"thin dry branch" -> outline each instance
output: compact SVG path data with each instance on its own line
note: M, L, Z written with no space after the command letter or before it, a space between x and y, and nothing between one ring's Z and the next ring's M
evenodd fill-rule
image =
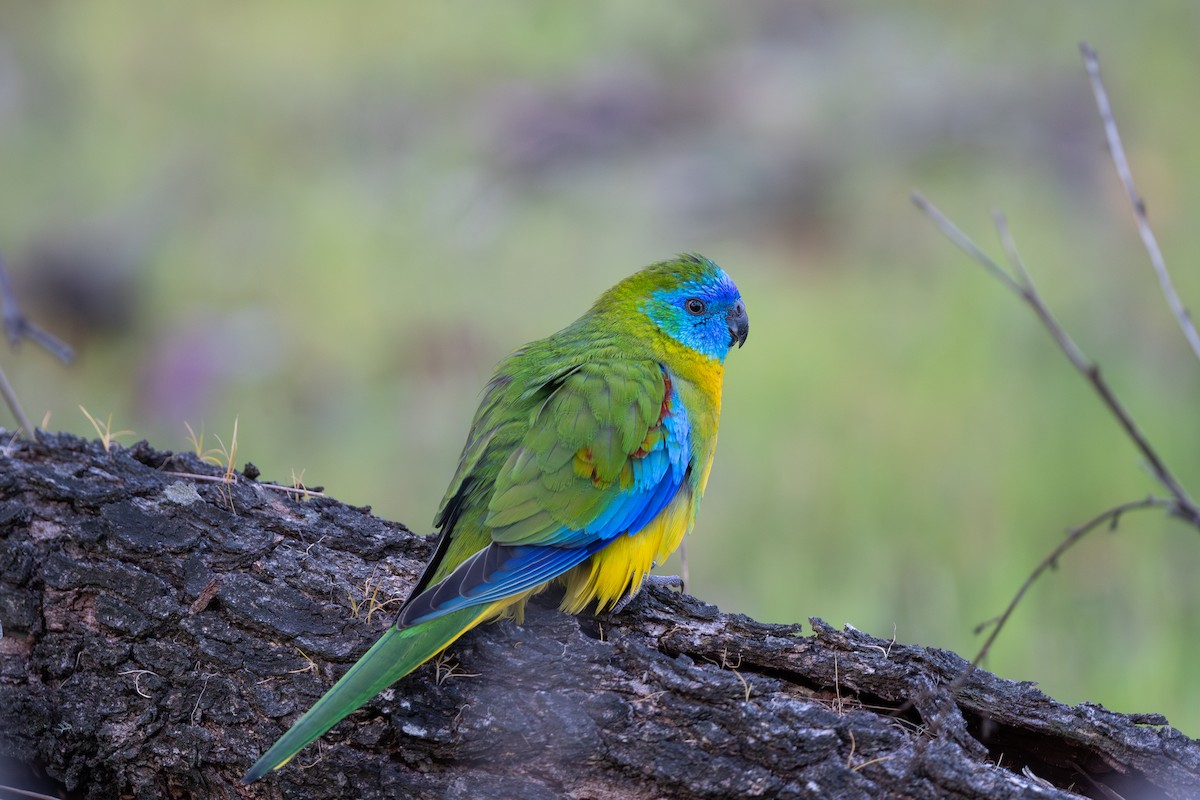
M1200 529L1200 511L1104 379L1098 367L1078 347L1045 304L1024 264L1003 214L994 213L993 220L1009 266L1007 270L988 255L920 193L914 191L912 200L934 223L942 233L1010 291L1029 305L1074 368L1088 381L1150 466L1155 479L1170 494L1170 498L1150 497L1114 506L1067 532L1066 537L1034 568L1000 615L976 627L977 635L991 626L991 631L975 658L949 688L950 693L957 691L986 656L1026 593L1044 572L1055 567L1062 555L1090 532L1106 522L1114 530L1125 512L1150 508L1163 508ZM1172 283L1145 212L1145 204L1136 192L1117 128L1099 72L1099 62L1092 47L1083 42L1081 48L1114 162L1132 204L1140 233L1169 306L1196 356L1200 359L1200 338Z
M19 426L19 432L27 436L33 436L35 430L29 421L10 382L4 372L0 368L0 395L4 398Z
M15 348L24 338L32 341L45 349L65 364L73 361L74 353L70 347L52 335L30 322L21 311L16 301L3 261L0 259L0 303L2 307L3 325L10 344Z
M1156 274L1163 294L1185 337L1195 356L1200 360L1200 339L1189 312L1180 299L1166 266L1163 256L1148 220L1145 202L1137 193L1115 119L1101 75L1099 61L1095 51L1087 42L1081 42L1080 47L1104 129L1109 149L1117 172L1123 184L1133 209L1139 233Z
M1109 522L1109 530L1115 530L1125 512L1150 508L1174 508L1175 500L1150 496L1141 500L1127 502L1108 509L1080 525L1070 529L1064 539L1035 567L1015 594L1002 614L978 625L974 632L978 634L991 627L991 632L966 671L956 679L949 689L953 692L961 686L970 672L986 658L993 644L1026 593L1041 575L1049 569L1056 568L1060 557L1085 536L1105 522Z
M1072 365L1090 383L1105 405L1149 464L1156 479L1175 500L1173 513L1192 524L1200 527L1200 511L1103 377L1098 366L1088 358L1069 336L1047 306L1031 280L1019 256L1004 217L998 213L995 217L997 231L1011 262L1011 272L1004 269L919 192L914 192L912 196L914 202L948 238L999 280L1007 288L1029 305Z
M1124 512L1149 508L1164 508L1200 528L1200 512L1101 375L1099 367L1085 355L1046 306L1020 256L1005 217L998 212L992 217L1011 268L1007 270L984 252L979 246L921 194L914 191L912 200L937 226L943 234L1007 288L1030 306L1074 368L1084 376L1151 466L1154 476L1170 494L1171 499L1151 497L1114 506L1069 531L1064 539L1035 567L1000 615L979 625L975 632L980 633L990 626L992 630L977 654L967 667L948 687L952 694L963 686L970 675L989 653L994 643L1027 592L1043 573L1056 566L1062 555L1091 531L1108 520L1114 529Z
M0 259L0 304L5 332L11 346L16 347L24 339L28 339L43 347L65 363L69 363L74 357L71 348L50 334L29 322L20 310L11 287L3 261ZM27 436L36 437L36 430L27 417L11 384L2 370L0 370L0 394L12 412L21 430Z

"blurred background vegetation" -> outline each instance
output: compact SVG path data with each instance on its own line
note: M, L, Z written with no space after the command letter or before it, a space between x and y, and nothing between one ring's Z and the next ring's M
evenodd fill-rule
M1110 379L1181 480L1200 493L1197 404L1200 372L1164 307L1107 154L1076 43L1085 38L1097 47L1141 191L1184 300L1200 307L1200 246L1192 221L1200 210L1200 12L1194 4L877 2L616 2L584 4L545 2L191 5L131 3L7 3L0 47L0 241L27 312L79 350L69 369L32 347L0 356L34 421L49 415L48 427L95 435L77 405L166 449L188 449L185 422L227 439L238 416L240 461L253 460L268 479L323 484L332 495L427 531L491 366L513 348L570 322L605 288L642 265L686 249L714 257L739 281L754 324L748 346L729 357L720 451L698 527L688 546L692 594L765 620L796 621L815 615L890 638L975 653L973 625L998 613L1030 570L1071 526L1110 506L1157 490L1137 454L1028 312L943 239L908 201L918 187L980 241L991 242L989 210L1002 207L1049 304ZM1033 589L986 664L1008 678L1034 680L1058 699L1166 714L1178 728L1200 735L1200 538L1156 512L1129 516L1114 535L1097 532Z

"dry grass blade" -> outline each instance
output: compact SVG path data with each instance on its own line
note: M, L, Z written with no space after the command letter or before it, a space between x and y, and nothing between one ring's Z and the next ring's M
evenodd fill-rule
M110 452L111 445L118 437L136 435L134 431L128 430L112 431L112 414L110 413L107 419L102 425L83 405L78 405L80 410L90 422L98 436L106 453Z

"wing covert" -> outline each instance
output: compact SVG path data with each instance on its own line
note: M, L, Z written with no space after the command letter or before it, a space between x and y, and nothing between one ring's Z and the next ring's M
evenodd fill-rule
M486 521L494 542L511 545L531 544L579 547L596 538L607 539L636 527L632 523L654 516L669 500L682 482L689 456L687 416L664 368L652 361L587 362L568 376L534 413L529 430L499 470Z
M481 605L521 593L553 579L580 564L620 534L638 532L674 498L686 476L690 454L688 417L666 371L656 362L588 362L571 371L533 411L528 430L504 462L495 481L485 525L491 532L492 543L462 562L442 580L413 596L400 613L398 623L405 626L427 621L466 607Z

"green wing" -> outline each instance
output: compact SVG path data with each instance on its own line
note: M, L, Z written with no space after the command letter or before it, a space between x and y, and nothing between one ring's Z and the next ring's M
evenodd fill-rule
M527 544L578 545L605 533L589 528L599 519L643 491L663 476L655 469L634 468L656 442L664 414L667 383L663 368L653 361L612 361L585 363L569 374L533 413L529 430L505 461L495 481L485 522L495 542L511 545Z
M430 584L407 602L398 617L398 625L420 624L463 609L513 597L553 579L586 560L619 534L638 531L674 497L685 477L689 455L686 414L672 411L670 380L655 361L612 361L583 363L568 373L529 413L529 425L496 472L482 525L490 540L458 561L453 550L471 530L463 529L442 540L447 554ZM461 479L465 488L478 482L472 473ZM468 525L469 509L457 524Z

